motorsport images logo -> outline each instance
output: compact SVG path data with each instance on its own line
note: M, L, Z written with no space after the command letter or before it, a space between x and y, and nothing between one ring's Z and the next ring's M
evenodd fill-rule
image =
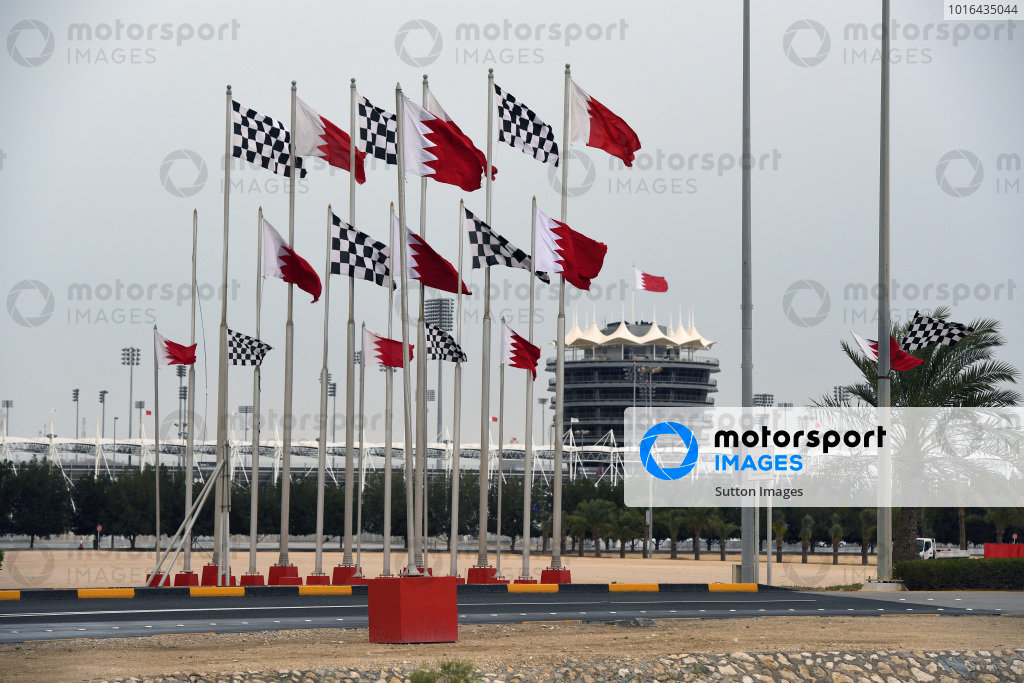
M696 466L698 458L698 449L697 438L687 427L675 422L661 422L648 429L642 438L640 444L640 454L641 462L646 470L655 478L668 481L680 479L690 473ZM652 453L652 449L658 437L663 435L674 435L678 437L686 449L686 453L678 467L664 467L658 463Z
M47 285L39 280L30 279L18 282L10 290L7 297L6 304L8 313L14 322L24 327L34 328L43 324L51 317L54 311L55 303L53 293Z

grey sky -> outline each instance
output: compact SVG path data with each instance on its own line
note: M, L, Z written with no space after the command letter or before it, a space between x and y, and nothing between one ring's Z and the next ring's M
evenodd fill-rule
M113 414L127 427L128 371L119 364L121 346L140 346L144 361L135 378L135 399L152 403L151 327L155 319L166 338L186 342L189 304L128 288L167 284L175 293L189 282L191 209L200 211L199 281L215 286L220 279L225 84L242 104L287 122L291 79L305 102L346 130L349 125L348 78L374 103L393 111L396 80L417 100L424 72L435 95L479 147L485 147L486 68L494 67L497 83L532 107L562 136L562 64L571 61L576 82L635 128L644 146L632 170L595 148L580 149L593 166L592 184L569 202L568 224L610 246L592 301L585 294L568 307L569 318L615 320L629 307L630 265L669 278L668 295L638 294L637 313L664 323L693 308L700 333L718 342L710 353L720 359L718 405L739 403L739 168L729 168L740 148L740 2L651 4L524 2L500 6L398 2L387 5L326 3L110 3L6 2L0 8L0 81L0 215L3 224L0 395L13 401L10 434L34 437L56 407L58 435L74 435L72 388L80 388L90 437L99 417L98 390L109 389L108 435ZM755 389L800 404L856 377L837 345L851 330L875 338L874 304L847 284L873 286L877 278L878 84L877 41L859 30L878 23L878 2L755 2L752 35L752 149L767 160L753 175ZM940 3L897 0L892 83L892 272L899 285L893 303L894 316L950 304L953 320L998 317L1010 342L1000 357L1024 368L1024 325L1020 311L1022 185L1024 38L1020 25L974 22L944 25ZM244 164L232 171L231 217L229 326L249 334L253 328L257 206L283 234L288 228L284 178ZM495 140L494 228L527 249L531 194L548 215L558 216L558 194L548 179L550 168ZM348 218L348 174L316 163L296 196L296 248L321 271L327 202ZM315 437L323 309L299 292L295 298L297 438ZM427 240L451 261L457 256L457 202L483 216L484 194L428 182ZM280 418L283 387L285 285L266 281L261 338L275 346L264 365L263 406ZM465 302L464 442L479 439L480 296ZM397 174L378 164L357 192L357 227L383 240ZM526 330L525 272L496 269L495 330L503 313L521 333ZM333 279L331 370L339 384L339 421L343 406L346 280ZM386 291L360 281L355 321L384 332ZM523 373L508 372L506 435L523 437ZM550 358L555 327L555 288L540 290L536 335ZM368 438L382 437L382 374L370 371ZM231 372L231 408L251 401L251 371L235 367ZM176 410L177 379L161 371L163 414ZM202 303L207 340L213 342L220 308L213 298ZM418 228L419 181L409 180L410 227ZM216 345L209 351L210 417L215 403ZM573 188L589 179L583 162L570 165ZM119 301L95 299L119 281L126 287ZM44 296L23 281L40 281L54 298L48 319ZM93 301L68 300L76 283L92 289ZM959 302L941 296L960 282L971 294ZM548 373L540 373L535 396L546 396ZM464 276L473 287L483 284L481 270ZM451 366L445 368L446 402L451 399ZM131 36L156 23L152 38ZM830 298L822 309L818 282Z

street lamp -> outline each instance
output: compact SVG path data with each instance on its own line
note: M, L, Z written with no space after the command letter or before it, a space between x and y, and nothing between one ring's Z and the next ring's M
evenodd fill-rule
M130 440L132 433L132 417L131 410L133 403L133 367L140 365L141 355L141 350L136 347L126 347L121 349L121 364L129 366L130 375L129 398L129 422L128 437Z
M116 463L116 429L118 417L114 415L113 420L113 435L112 439L113 445L113 457ZM131 466L131 452L129 451L129 458L128 463L129 469Z
M13 400L2 400L2 403L0 403L5 412L5 430L9 430L9 412L10 408L12 408L14 404Z
M76 404L75 433L75 439L79 438L79 389L72 389L72 401Z
M175 365L176 374L179 379L179 389L178 396L179 400L178 409L178 424L180 425L183 421L184 412L186 409L187 389L184 385L184 380L187 375L187 366L183 365ZM181 438L181 429L179 426L179 438Z
M424 312L423 319L425 323L446 332L451 332L454 328L454 299L438 297L424 301ZM441 402L443 397L442 372L444 361L439 359L438 366L437 394L438 398L437 421L437 439L440 440L443 432L443 411Z
M139 423L139 434L141 439L142 412L145 408L145 401L135 401L134 406L139 412L138 425Z
M105 401L106 395L110 392L107 390L99 390L99 402L101 405L101 437L105 439Z
M184 412L179 409L179 420L175 426L178 427L178 433L179 439L185 439L187 435L187 424L184 418ZM188 386L179 386L179 400L183 405L187 404L188 394Z
M243 416L248 415L252 415L254 409L253 405L242 405L238 407L238 410ZM243 418L244 430L244 441L247 442L248 440L248 429L249 423L247 418Z
M336 428L337 424L336 419L336 409L337 387L337 383L330 381L328 384L328 397L332 399L332 442L336 442Z
M641 387L646 389L646 393L648 412L648 420L651 420L652 402L654 391L652 384L653 375L661 372L663 368L658 366L639 366L634 371L646 375L646 384ZM649 505L646 511L645 526L645 552L648 559L653 557L652 535L653 519L653 507ZM635 404L635 379L634 381L634 406Z
M541 407L541 417L540 424L543 428L545 409L545 407L549 400L547 397L541 397L537 399L539 404ZM546 432L549 431L545 429L543 433L546 437Z

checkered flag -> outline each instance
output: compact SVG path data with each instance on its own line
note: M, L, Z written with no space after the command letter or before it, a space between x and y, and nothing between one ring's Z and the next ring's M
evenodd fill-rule
M536 113L509 93L503 91L499 86L495 85L495 91L498 98L499 141L505 142L544 163L551 163L557 167L559 162L559 151L551 127L539 118Z
M901 350L909 352L920 349L936 343L948 346L953 346L966 336L975 330L965 325L929 317L915 311L915 315L900 346Z
M291 149L290 134L284 124L270 117L243 106L237 101L232 101L232 157L243 158L254 165L258 165L279 175L290 176L290 157ZM302 157L296 157L295 162L300 178L305 177L306 171L302 166Z
M449 333L437 327L425 323L427 352L426 359L431 360L444 360L454 362L467 362L467 356Z
M387 286L390 279L390 250L388 246L355 229L332 212L331 274L345 274L351 278L373 282L380 286Z
M509 243L507 239L493 231L491 227L481 220L475 217L469 210L464 208L465 214L465 225L472 250L472 269L498 265L531 270L531 260L530 255ZM550 283L550 278L547 273L537 271L537 278L546 283Z
M363 151L378 159L383 160L388 165L397 165L397 119L393 114L373 105L364 97L360 96L358 102L358 121L360 145Z
M228 329L228 361L230 365L239 365L244 366L261 365L265 355L273 347L257 339Z

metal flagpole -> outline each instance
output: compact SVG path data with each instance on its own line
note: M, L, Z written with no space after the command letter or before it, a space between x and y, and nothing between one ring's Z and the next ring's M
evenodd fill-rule
M320 377L320 414L317 467L316 526L315 564L313 575L318 576L324 575L322 570L324 509L327 436L327 404L329 384L328 375L329 300L330 296L332 231L332 209L330 203L327 208L326 228L326 244L324 286L324 308L322 362Z
M427 418L426 414L427 364L424 317L425 286L420 280L419 287L419 304L417 320L417 342L420 352L415 359L416 368L416 445L415 496L416 500L415 521L419 542L414 545L417 568L425 567L426 525L426 495L425 486L426 482ZM419 233L421 238L426 239L426 196L427 180L425 176L420 179ZM422 85L422 105L426 110L428 102L428 79L424 74Z
M505 363L503 357L499 366L499 402L498 425L498 443L496 484L497 490L495 515L496 519L496 542L495 546L496 554L496 574L497 578L502 578L501 561L501 523L503 476L503 442L504 408L504 385ZM502 335L505 335L505 320L502 316Z
M564 305L565 283L564 275L559 274L559 298L556 331L556 391L555 422L556 438L554 446L553 499L552 535L553 537L551 570L561 570L562 484L563 445L561 436L563 416L565 333L565 312ZM563 125L563 152L561 182L561 221L565 222L567 218L567 193L569 154L570 99L571 71L570 64L566 64L565 69Z
M752 282L751 259L751 203L750 96L750 0L744 0L743 10L742 97L742 164L741 239L741 405L750 408L753 404L752 359ZM744 506L741 511L741 578L743 582L754 583L758 578L758 547L759 529L756 507Z
M293 283L287 283L287 309L285 339L285 380L284 393L282 455L280 532L278 567L291 566L288 554L288 543L290 515L290 466L292 435L292 430L294 327L293 322ZM296 159L294 154L290 152L289 157L289 248L294 248L294 222ZM296 113L296 81L291 82L291 135L294 140Z
M479 520L478 557L475 567L488 567L487 536L487 484L489 424L490 371L491 333L490 298L490 266L485 264L483 293L484 305L482 328L481 399L480 426L480 461L478 473L479 491ZM491 217L492 177L490 172L493 154L493 102L494 82L493 69L488 69L486 166L485 173L485 222L490 225Z
M521 579L530 580L530 542L532 503L533 422L532 418L533 388L535 379L531 373L526 374L526 415L523 496L523 546ZM536 196L532 200L529 280L530 289L529 306L528 341L532 344L534 339L535 284L536 220Z
M193 478L195 411L195 376L194 363L188 367L188 389L186 425L187 433L185 465L185 510L191 510L193 494ZM195 320L197 281L196 269L197 265L197 237L198 227L197 210L193 211L193 235L192 258L190 331L190 344L195 344ZM186 534L184 544L183 572L187 574L191 573L191 534ZM225 163L225 195L228 191L229 183L227 174L228 162L226 156Z
M227 396L227 323L229 216L229 200L230 194L229 173L231 154L232 94L230 84L226 91L225 185L224 192L224 215L222 257L221 317L219 332L217 458L218 464L227 462L227 431L228 419ZM230 543L224 538L225 526L222 522L226 506L230 506L230 500L224 500L227 489L226 465L220 469L220 484L215 487L215 507L214 524L215 538L213 563L217 565L217 585L222 585L229 571L230 558L225 552Z
M365 481L365 422L364 402L365 390L365 322L363 322L360 338L359 396L359 481L356 532L356 566L361 568L362 509L363 489Z
M878 349L877 380L878 407L881 411L880 419L884 427L889 427L891 399L891 356L888 341L890 334L890 247L889 196L889 94L890 72L890 0L883 0L882 7L880 133L879 239ZM892 580L893 547L892 512L890 497L891 467L889 448L884 446L881 450L881 461L879 469L879 491L882 497L877 513L877 579L882 580Z
M353 373L355 340L354 305L354 278L349 277L348 302L348 316L346 326L346 409L344 509L344 551L342 565L350 568L353 564L352 549L354 465L353 456L354 422L354 386L355 378ZM349 224L355 227L355 187L356 165L355 143L357 139L356 90L355 79L350 79L350 125Z
M411 395L411 379L409 369L408 289L405 208L405 176L403 142L403 130L404 104L402 90L400 84L396 84L396 109L397 127L396 146L398 159L398 234L400 261L400 313L403 351L402 360L404 416L404 453L406 464L405 482L407 513L407 562L406 573L418 573L416 565L414 545L416 536L416 531L413 489L412 414Z
M453 410L453 428L451 502L451 528L449 537L451 542L450 561L450 576L458 576L459 505L460 497L460 469L461 435L460 431L462 366L461 361L456 360L454 369ZM465 222L464 203L460 199L458 220L459 230L459 241L457 270L459 286L456 296L456 344L461 350L462 304L462 275Z
M160 445L159 432L159 388L158 384L159 376L159 363L157 357L156 339L154 334L154 403L153 407L154 427L154 465L155 487L155 557L158 568L160 557L160 526L161 522L160 507L160 470L159 449ZM141 433L141 420L140 422L140 435ZM153 331L157 330L156 324Z
M254 367L253 377L252 448L251 454L250 503L250 553L248 574L253 575L257 574L257 546L258 498L260 463L259 455L260 451L260 372L261 364L257 363ZM255 335L259 340L261 315L263 248L262 242L263 228L262 206L258 212L257 235L256 304Z
M391 576L391 562L390 557L392 525L392 443L393 421L393 368L385 365L385 451L384 474L384 503L382 576ZM389 214L389 235L388 295L387 338L392 338L393 301L395 260L394 256L395 242L395 232L393 227L395 222L394 203L391 203Z

